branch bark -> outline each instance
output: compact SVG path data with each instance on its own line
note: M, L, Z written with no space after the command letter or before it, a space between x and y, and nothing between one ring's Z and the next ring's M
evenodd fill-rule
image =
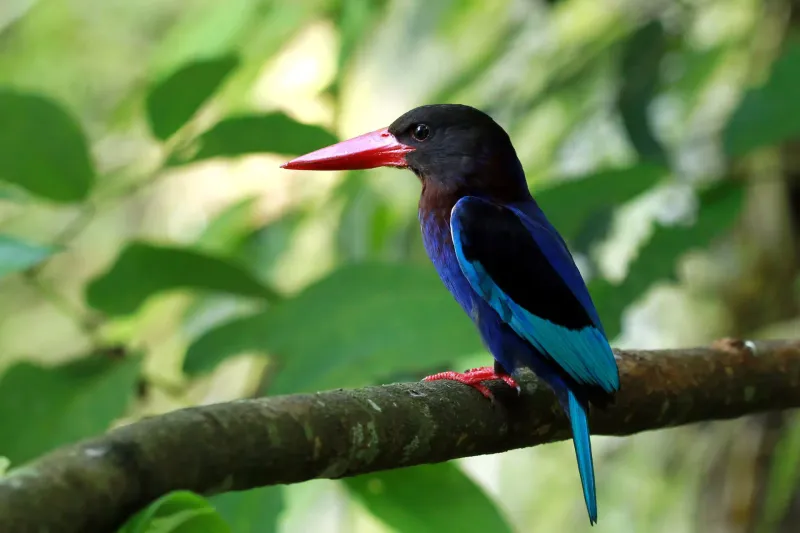
M206 494L323 478L337 478L382 470L505 451L570 438L565 419L550 390L529 373L519 380L524 392L518 398L502 383L493 387L498 400L491 404L475 391L456 382L423 382L238 401L185 409L145 419L84 442L54 451L0 480L0 532L113 532L129 515L165 493L182 488ZM702 421L733 418L759 412L800 407L800 341L755 342L724 339L706 348L653 351L616 351L623 385L614 405L605 411L593 410L591 420L593 434L622 435Z

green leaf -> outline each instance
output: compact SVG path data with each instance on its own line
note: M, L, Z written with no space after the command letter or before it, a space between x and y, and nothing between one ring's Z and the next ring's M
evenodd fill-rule
M757 533L767 533L780 531L779 526L786 516L800 479L800 417L796 414L787 415L787 420L773 453L766 488L763 507L757 529Z
M681 71L679 78L670 83L666 89L679 95L691 104L687 107L692 108L701 95L703 90L726 59L731 50L730 45L719 45L704 49L697 49L695 43L683 41L679 52Z
M489 531L495 533L512 532L510 525L491 499L483 492L481 488L451 462L393 470L344 479L345 484L353 495L364 504L371 513L398 533L439 533L446 531L485 533Z
M346 73L347 67L353 55L361 41L368 36L370 31L374 30L375 22L385 9L387 4L386 0L341 0L339 4L338 23L340 38L340 46L338 58L337 72L340 77Z
M28 243L6 235L0 235L0 279L10 274L26 270L40 263L58 251L55 247L45 246Z
M19 204L28 202L31 198L27 192L18 186L7 183L0 182L0 200L2 200Z
M237 46L248 26L258 19L254 15L260 3L258 0L230 0L223 3L213 2L182 10L181 15L163 38L159 40L159 45L153 56L152 70L158 77L165 76L186 64L198 60L216 58L229 53Z
M690 226L658 226L649 240L641 249L637 257L630 263L628 276L619 286L602 279L593 280L589 286L591 294L609 338L617 336L621 330L621 317L625 308L642 296L657 280L674 279L676 264L683 254L693 249L707 247L709 242L731 227L740 213L744 195L743 189L739 184L724 182L700 194L700 208L695 222Z
M628 137L641 159L665 165L668 161L665 150L654 134L648 116L649 105L656 93L659 81L659 69L666 50L666 41L665 32L660 20L656 19L644 25L631 35L625 44L621 65L621 83L617 104Z
M605 170L577 179L560 182L556 185L534 192L537 201L552 223L567 241L572 241L578 237L586 222L599 213L613 209L650 189L667 177L669 173L664 167L648 164L640 164L629 167Z
M397 264L362 264L343 267L292 298L261 313L231 321L207 332L190 346L184 364L184 370L191 374L209 371L227 357L249 351L269 352L280 359L280 369L270 390L276 393L315 391L333 387L359 386L375 382L376 378L396 372L424 369L448 364L459 357L480 351L481 345L475 329L443 286L431 267Z
M233 253L241 246L243 241L253 228L256 213L255 207L259 197L249 197L232 204L225 209L210 222L196 242L196 246L201 250L207 252L227 255Z
M322 127L300 123L282 113L231 117L223 120L204 133L197 139L196 154L179 155L170 164L178 164L220 157L233 157L257 153L302 154L337 142L337 137Z
M0 380L0 441L0 453L16 464L23 463L59 446L101 433L106 430L111 422L124 415L128 402L132 399L139 375L140 357L127 356L122 358L93 355L58 366L47 367L27 362L18 363L7 370Z
M189 491L174 491L160 498L132 517L128 521L119 531L119 533L233 533L230 527L206 499Z
M88 195L95 178L95 174L86 139L77 122L56 103L43 97L4 90L0 90L0 170L0 180L15 184L36 195L58 202L72 202L84 199Z
M764 85L747 92L738 108L732 115L723 132L723 143L726 153L731 156L742 156L758 148L800 137L800 100L797 96L797 89L800 85L800 39L794 38L785 45L782 56L774 63L770 77Z
M476 82L484 78L486 72L499 62L518 41L518 37L527 27L525 18L520 17L509 25L504 31L498 32L495 40L484 47L479 51L477 57L444 83L442 87L436 89L427 100L431 102L450 102L458 100L458 95L467 88L474 86ZM491 113L489 109L484 110Z
M227 55L221 57L197 61L186 65L152 87L147 96L146 103L148 118L151 130L156 137L162 140L166 140L183 127L215 92L226 78L239 64L238 56Z
M253 87L263 75L264 67L274 55L278 53L312 22L318 21L330 7L332 0L304 0L300 2L278 2L271 0L245 0L249 5L249 9L256 11L250 14L246 26L237 32L234 45L243 63L216 99L223 109L240 109L250 107ZM236 0L219 4L224 10L236 9L244 0ZM214 24L209 29L216 33L217 29Z
M199 249L220 256L225 256L228 260L241 265L263 284L269 288L273 287L273 282L277 281L275 268L280 262L284 253L292 243L292 237L304 214L298 210L290 210L279 217L259 227L253 228L256 217L255 204L257 198L249 198L231 205L212 221L195 244ZM207 320L213 316L216 324L231 316L221 315L221 308L233 309L238 308L252 312L252 302L244 302L237 298L219 294L211 294L195 298L186 311L184 325L189 331L204 330L209 327ZM277 296L278 291L270 289Z
M230 524L232 533L276 533L278 529L278 518L284 507L283 490L280 486L269 486L246 491L225 493L213 496L210 501L220 515Z
M362 39L373 26L374 21L386 6L386 0L344 0L339 3L339 10L338 25L341 36L337 71L343 71L348 64L351 57Z
M342 262L349 263L381 258L381 252L389 247L394 254L399 251L397 246L387 246L388 238L397 225L391 214L390 200L384 195L379 194L363 171L349 171L334 193L334 197L344 203L336 230L337 250Z
M252 274L233 262L190 249L156 245L135 241L126 247L109 270L91 282L87 288L86 298L89 305L110 315L125 315L133 313L150 297L161 292L183 289L205 290L273 300L279 298L271 290L260 283Z
M270 280L275 266L280 260L283 254L291 245L297 230L305 219L307 213L304 208L296 208L286 212L280 217L265 224L246 235L234 253L234 257L242 263L248 265L261 280Z

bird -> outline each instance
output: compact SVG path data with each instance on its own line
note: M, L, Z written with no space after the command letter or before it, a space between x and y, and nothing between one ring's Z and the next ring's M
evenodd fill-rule
M438 104L418 106L396 119L390 126L302 155L280 166L290 170L360 170L381 167L409 168L421 182L418 216L424 247L444 285L476 326L483 342L494 359L494 365L460 372L446 371L426 377L425 381L454 380L472 387L493 401L487 381L501 380L521 393L515 378L524 367L532 371L552 389L570 423L583 494L591 526L597 522L596 487L588 420L589 404L605 409L613 400L621 385L616 359L586 285L566 243L531 194L522 165L506 130L487 114L471 106L456 104Z

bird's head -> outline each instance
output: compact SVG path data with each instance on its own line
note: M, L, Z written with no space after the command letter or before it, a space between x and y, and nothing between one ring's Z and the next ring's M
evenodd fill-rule
M477 191L520 186L525 184L524 174L508 135L492 118L477 109L465 105L443 104L421 106L402 115L388 127L335 144L297 158L283 165L282 168L304 170L346 170L367 169L385 166L411 169L426 186L433 186L438 189L457 189Z

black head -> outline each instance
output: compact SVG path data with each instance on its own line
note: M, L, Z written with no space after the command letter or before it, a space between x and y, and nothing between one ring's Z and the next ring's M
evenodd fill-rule
M504 177L521 178L522 169L510 139L504 129L485 113L469 106L452 104L422 106L407 112L392 123L387 130L401 143L414 148L405 158L408 167L424 182L446 187L493 182Z
M491 194L493 192L527 190L523 171L508 134L488 115L472 107L454 104L424 105L405 113L386 128L354 138L300 157L284 165L284 168L311 170L338 170L374 168L380 166L390 166L411 169L421 180L424 186L438 189Z

